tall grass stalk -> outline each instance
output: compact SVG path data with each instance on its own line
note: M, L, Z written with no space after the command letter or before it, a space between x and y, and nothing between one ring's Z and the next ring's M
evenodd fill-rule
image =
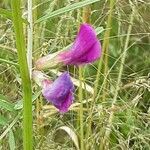
M82 67L79 67L79 80L80 84L79 89L79 93L78 97L79 95L80 107L80 113L79 111L80 115L80 149L83 150L84 150L84 136L83 123L84 123L83 120L83 103L82 102L83 98L82 83Z
M32 15L32 0L28 0L28 18L29 26L28 24L27 35L28 33L27 38L27 55L28 65L30 76L31 79L32 71L32 56L33 42L33 30Z
M109 39L111 28L112 18L113 10L115 2L115 0L110 0L110 12L108 16L106 31L105 33L103 46L102 48L103 52L102 59L102 61L104 56L104 77L106 77L106 78L104 78L103 88L102 101L105 101L106 99L107 89L107 76L106 75L108 71L108 53L109 43ZM101 67L100 65L100 69L101 71ZM102 63L99 64L102 65Z
M121 60L121 62L119 72L117 81L114 95L112 103L111 110L115 110L114 109L115 105L117 100L119 88L120 88L120 84L123 71L123 69L126 57L127 51L128 46L131 32L134 18L135 11L135 7L133 5L132 9L132 13L130 17L130 23L128 28L127 35L124 47L123 54ZM112 124L114 113L113 111L110 114L108 121L107 127L105 133L104 138L101 144L100 149L100 150L105 149L107 149L105 150L109 149L109 138L111 131Z
M96 77L95 86L94 84L94 89L93 102L95 101L97 93L99 83L101 68L102 70L102 63L104 58L104 76L107 72L108 68L108 51L109 43L109 39L111 28L112 17L113 9L115 5L115 0L110 0L110 6L109 4L110 9L107 21L106 30L105 34L104 35L104 39L102 49L102 55L99 62L98 69ZM106 84L105 86L107 79L105 79L104 83L105 83L103 87L106 87Z
M99 88L99 84L100 74L102 68L102 64L104 56L105 56L105 61L107 62L104 62L105 73L107 73L108 64L108 60L107 56L108 58L107 52L108 54L109 40L111 26L112 14L115 2L115 0L110 0L110 12L108 16L106 29L108 29L105 32L104 36L104 40L102 48L102 55L99 62L98 67L97 73L96 75L96 79L94 85L94 93L92 99L92 103L89 116L89 121L88 125L89 124L88 128L87 135L90 135L91 134L91 130L92 116L94 109L94 105L96 101L97 97L97 93ZM105 86L107 78L105 78L104 81L103 87L106 87L106 84Z
M32 129L32 95L31 82L29 73L27 60L26 55L25 40L23 32L23 24L21 16L22 15L21 13L20 0L11 0L12 12L13 18L13 22L15 34L17 51L18 55L18 59L20 68L20 73L22 81L23 93L23 149L26 150L32 150L33 148Z

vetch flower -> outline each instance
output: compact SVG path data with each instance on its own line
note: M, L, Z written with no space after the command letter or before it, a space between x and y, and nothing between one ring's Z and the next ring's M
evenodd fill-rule
M53 67L56 65L60 64L63 65L81 65L94 62L95 61L101 56L101 44L96 35L96 33L92 26L86 23L81 25L79 31L75 40L73 44L69 50L64 51L57 53L54 57L50 54L37 60L36 65L37 69L41 70L42 69Z
M74 98L73 95L74 87L69 74L70 73L66 72L64 73L57 78L53 83L48 83L47 80L43 80L43 87L42 91L43 95L46 99L47 101L52 103L57 109L59 109L60 112L63 113L67 112L69 108L72 103Z
M71 48L72 49L70 49L59 54L59 59L66 65L77 65L89 63L93 62L99 58L101 54L101 45L98 39L97 38L95 30L88 24L82 24L80 27L79 33L78 34Z

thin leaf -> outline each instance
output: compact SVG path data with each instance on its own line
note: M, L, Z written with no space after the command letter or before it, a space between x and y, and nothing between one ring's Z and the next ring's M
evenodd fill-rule
M5 109L9 111L14 111L14 105L6 100L6 97L4 95L0 94L0 108L3 109L1 108Z
M23 101L21 100L17 102L14 107L15 110L18 110L23 108ZM34 95L32 97L32 102L33 102L38 98L41 93L41 91L38 92Z
M0 125L4 126L7 125L7 121L8 121L4 116L0 115Z
M19 65L16 63L12 61L1 58L0 57L0 62L2 62L13 65L18 67Z
M21 110L15 118L4 131L0 136L0 140L2 140L7 134L15 124L21 116L22 113Z
M95 30L97 35L98 35L104 31L104 28L102 27L97 27Z
M85 1L78 2L68 6L64 7L52 12L46 12L46 15L38 19L35 23L38 23L46 20L52 17L54 17L67 12L70 11L80 8L85 6L99 1L100 0L83 0Z
M78 150L79 150L79 145L78 138L76 134L71 128L66 126L61 126L63 127L60 127L56 130L59 131L57 130L62 130L66 132L69 136L73 142L77 149Z
M9 144L10 150L15 150L15 146L16 148L15 144L15 140L14 135L12 130L10 130L9 133Z
M10 10L5 10L7 9L0 8L0 15L5 18L10 19L12 19L12 14Z
M12 20L13 18L12 19L12 14L11 10L5 10L7 9L0 8L0 15L5 18ZM25 24L29 25L29 23L26 19L22 18L22 20Z

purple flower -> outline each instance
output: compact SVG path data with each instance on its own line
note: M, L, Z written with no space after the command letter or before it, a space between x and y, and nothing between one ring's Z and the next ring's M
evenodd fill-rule
M96 34L95 30L93 29L91 25L84 23L86 24L82 24L80 27L79 33L78 33L76 38L72 46L69 50L61 52L54 57L53 58L51 54L37 60L36 65L37 69L43 69L51 67L55 67L54 66L59 64L68 65L81 65L93 62L97 60L101 55L101 46L100 42L97 37Z
M99 58L101 54L101 45L98 39L97 38L95 30L88 24L82 24L80 27L79 33L78 34L71 48L72 49L70 49L59 54L59 59L66 65L77 65L89 63L93 62Z
M43 91L42 89L43 96L57 108L58 108L61 113L64 113L68 111L68 109L72 103L74 98L73 95L74 87L72 82L70 78L70 76L68 72L66 72L61 75L52 83L47 82L47 80L44 80L43 83Z

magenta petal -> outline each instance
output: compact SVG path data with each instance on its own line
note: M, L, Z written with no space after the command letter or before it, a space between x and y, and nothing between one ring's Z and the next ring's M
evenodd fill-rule
M70 50L63 52L60 54L59 55L59 59L61 60L66 64L78 65L92 62L96 60L100 57L101 53L101 45L98 39L97 38L95 31L90 25L86 24L82 24L80 27L80 30L73 45Z
M81 57L79 57L79 58L74 60L73 62L72 60L72 63L78 65L79 64L83 64L90 63L98 59L101 53L101 51L99 51L99 47L101 47L100 43L99 42L98 40L97 43L96 43L90 48L93 50L90 50Z
M71 80L68 72L66 72L64 73L55 80L52 84L48 84L47 86L43 87L42 94L43 92L43 96L57 108L58 108L60 112L66 112L71 104L72 104L73 98L74 100L73 95L74 87L72 82Z

